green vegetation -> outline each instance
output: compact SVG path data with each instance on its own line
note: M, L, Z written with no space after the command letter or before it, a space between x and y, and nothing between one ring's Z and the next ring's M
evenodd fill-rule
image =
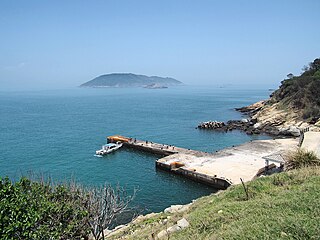
M297 151L289 152L286 157L286 161L285 165L287 170L297 169L300 168L310 166L320 166L320 160L314 152L309 151L302 149L298 149Z
M26 178L22 178L19 182L13 183L7 178L0 180L0 239L78 239L89 234L90 230L86 223L90 213L85 209L86 201L79 189L73 189L64 185L59 185L54 187L47 183L43 182L33 182Z
M111 225L118 215L125 212L132 197L125 194L125 190L119 187L113 188L110 186L92 189L87 189L74 183L53 185L51 182L39 181L32 181L24 177L17 182L13 183L8 178L0 179L0 239L87 239L90 233L95 239L104 239L103 230Z
M293 76L292 74L288 74L288 79L284 80L281 85L279 89L274 92L271 96L270 103L274 103L278 102L282 105L288 107L298 110L302 110L301 113L301 117L305 119L320 118L320 57L309 64L309 66L305 66L303 69L304 72L299 76Z
M153 84L157 84L161 86L167 86L183 84L181 82L175 79L166 77L166 78L155 76L147 77L149 76L142 75L138 75L130 73L114 73L112 74L107 74L94 78L94 79L83 84L79 87L141 87Z
M317 239L320 234L319 222L320 218L320 172L319 159L315 158L313 153L300 150L291 154L290 164L296 169L265 177L259 178L246 184L246 192L242 185L233 186L226 190L197 200L189 209L183 212L153 214L148 218L144 218L131 224L125 230L112 236L108 236L108 239L152 239L161 231L173 225L182 218L186 218L190 224L186 229L170 234L168 239L270 239ZM0 180L0 239L86 239L90 233L96 239L104 239L102 230L110 225L114 216L124 211L131 199L119 188L104 187L100 189L87 190L74 184L59 184L55 186L43 181L31 181L26 178L21 178L19 182L13 183L7 178Z
M302 168L257 179L246 184L248 190L249 198L248 200L242 184L231 187L225 191L198 199L187 212L182 213L166 214L162 213L154 216L150 219L131 225L129 229L113 237L113 239L151 239L152 233L154 237L162 230L173 225L178 220L184 217L189 221L190 225L189 227L164 238L165 239L184 239L182 240L206 239L318 239L320 235L319 221L320 221L320 167L309 167L307 168Z
M171 239L282 239L316 239L320 234L319 224L320 216L319 200L320 194L320 169L306 168L258 179L248 184L250 199L246 200L244 189L240 186L236 186L217 196L213 196L201 199L195 206L189 217L192 227L176 235Z

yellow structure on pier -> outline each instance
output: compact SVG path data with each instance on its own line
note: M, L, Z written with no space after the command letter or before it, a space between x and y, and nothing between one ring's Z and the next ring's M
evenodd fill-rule
M126 142L128 142L132 139L119 135L113 135L115 136L111 136L107 137L108 142L114 143L115 142L123 142L121 143Z

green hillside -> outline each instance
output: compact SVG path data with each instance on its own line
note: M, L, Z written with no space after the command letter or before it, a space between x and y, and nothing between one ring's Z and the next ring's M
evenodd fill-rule
M252 181L247 184L249 199L247 199L243 186L239 185L233 186L225 191L198 199L187 212L170 214L162 213L153 217L133 225L121 234L111 237L111 239L152 239L152 233L155 237L162 230L176 223L176 221L184 217L188 220L190 226L182 230L169 235L170 236L162 239L179 239L183 240L208 239L232 239L237 240L252 239L319 239L320 233L319 223L320 221L320 168L304 168L300 169L273 175Z
M271 96L270 104L274 103L279 102L282 107L287 107L292 108L296 110L300 110L301 117L304 119L319 118L320 116L320 58L316 59L307 66L304 67L303 72L300 76L293 76L292 74L288 74L288 79L283 80L281 85L279 89L274 92Z

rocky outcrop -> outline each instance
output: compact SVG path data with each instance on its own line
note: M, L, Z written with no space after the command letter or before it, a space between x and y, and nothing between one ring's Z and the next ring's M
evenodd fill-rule
M173 205L169 207L164 210L164 213L171 213L169 214L175 213L179 213L184 212L188 210L189 210L189 209L191 205L191 202L190 204L182 205Z
M197 127L197 128L202 129L222 129L225 125L225 123L224 122L212 121L209 121L200 123L199 124Z
M146 222L150 221L157 225L161 226L161 231L153 233L151 239L168 239L169 236L175 232L179 231L188 227L189 223L186 218L181 216L183 216L188 212L194 202L198 201L194 199L191 203L183 205L172 205L164 210L163 212L157 213L150 213L146 215L140 215L133 220L129 223L125 225L120 225L115 228L111 230L105 229L104 234L105 238L109 239L118 239L122 236L128 234L134 237L135 231L140 231L137 229L133 226L141 226L142 228L147 226ZM180 215L179 219L172 220L173 215ZM89 239L94 239L93 236L90 236ZM160 221L155 221L156 218Z
M237 111L251 115L255 114L256 113L265 105L266 101L262 100L264 101L260 101L251 105L239 108L235 108L236 111L237 109Z
M244 114L246 118L239 120L231 120L225 123L217 121L209 121L201 123L196 128L203 129L210 129L218 131L226 131L238 130L243 131L250 135L263 133L271 135L278 136L299 137L301 130L307 128L311 128L313 131L319 129L318 125L320 126L317 122L314 124L303 121L299 116L299 112L298 112L293 109L285 109L280 106L276 103L272 104L267 101L261 101L245 107L240 108L236 108L236 110Z
M259 134L260 132L259 130L253 127L255 123L256 122L247 119L243 119L241 120L231 120L225 123L223 122L212 121L200 123L197 128L202 129L209 129L219 131L224 131L226 132L234 130L239 130L244 131L248 134Z

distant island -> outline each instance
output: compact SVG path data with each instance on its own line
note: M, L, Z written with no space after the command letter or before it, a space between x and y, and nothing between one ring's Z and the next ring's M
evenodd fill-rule
M165 77L152 76L138 75L131 73L113 73L111 74L107 74L99 76L79 86L82 87L92 87L96 88L113 87L140 87L157 86L161 86L161 88L165 88L169 86L181 85L183 83L173 78Z

